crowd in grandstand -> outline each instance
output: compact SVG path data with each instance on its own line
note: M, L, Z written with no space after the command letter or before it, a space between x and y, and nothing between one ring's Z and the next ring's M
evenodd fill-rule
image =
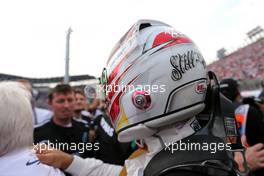
M262 38L255 42L230 54L223 58L209 65L208 68L216 73L219 78L219 79L230 78L235 78L239 80L260 78L264 72L264 38Z

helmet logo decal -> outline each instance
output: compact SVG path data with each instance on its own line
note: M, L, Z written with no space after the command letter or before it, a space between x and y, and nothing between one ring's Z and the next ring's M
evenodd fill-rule
M195 92L199 94L207 92L206 91L207 87L206 80L202 80L204 81L197 82L195 90Z
M192 51L187 51L186 53L182 54L177 54L170 57L170 62L172 66L173 67L171 76L172 80L177 81L181 79L183 75L184 74L189 70L193 69L199 63L201 63L204 67L205 69L205 63L200 53L196 52L191 50Z

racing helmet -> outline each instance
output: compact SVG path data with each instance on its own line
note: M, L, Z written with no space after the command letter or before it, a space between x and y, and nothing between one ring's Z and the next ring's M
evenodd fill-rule
M162 22L151 20L140 20L132 26L116 45L113 50L102 73L100 81L108 103L108 111L114 127L118 135L119 142L127 142L133 140L142 139L151 136L165 126L181 121L188 120L203 110L205 106L205 98L207 86L207 76L206 65L203 57L193 41L185 35L177 31L172 27Z

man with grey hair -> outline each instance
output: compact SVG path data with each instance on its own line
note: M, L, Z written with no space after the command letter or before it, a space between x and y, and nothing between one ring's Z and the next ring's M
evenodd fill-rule
M31 96L29 92L19 83L15 82L0 82L0 122L1 120L0 127L0 173L5 175L12 176L20 175L21 176L35 175L42 176L63 176L64 174L57 169L40 163L32 149L33 149L33 114L30 101Z

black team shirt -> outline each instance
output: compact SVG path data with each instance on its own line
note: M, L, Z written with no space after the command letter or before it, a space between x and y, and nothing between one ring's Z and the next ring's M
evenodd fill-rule
M72 120L72 125L69 127L63 127L58 125L54 123L53 118L45 123L39 126L34 129L34 143L47 143L51 144L55 148L70 154L74 154L80 156L84 158L89 157L93 157L93 144L89 143L89 139L88 135L89 133L89 129L86 124Z

